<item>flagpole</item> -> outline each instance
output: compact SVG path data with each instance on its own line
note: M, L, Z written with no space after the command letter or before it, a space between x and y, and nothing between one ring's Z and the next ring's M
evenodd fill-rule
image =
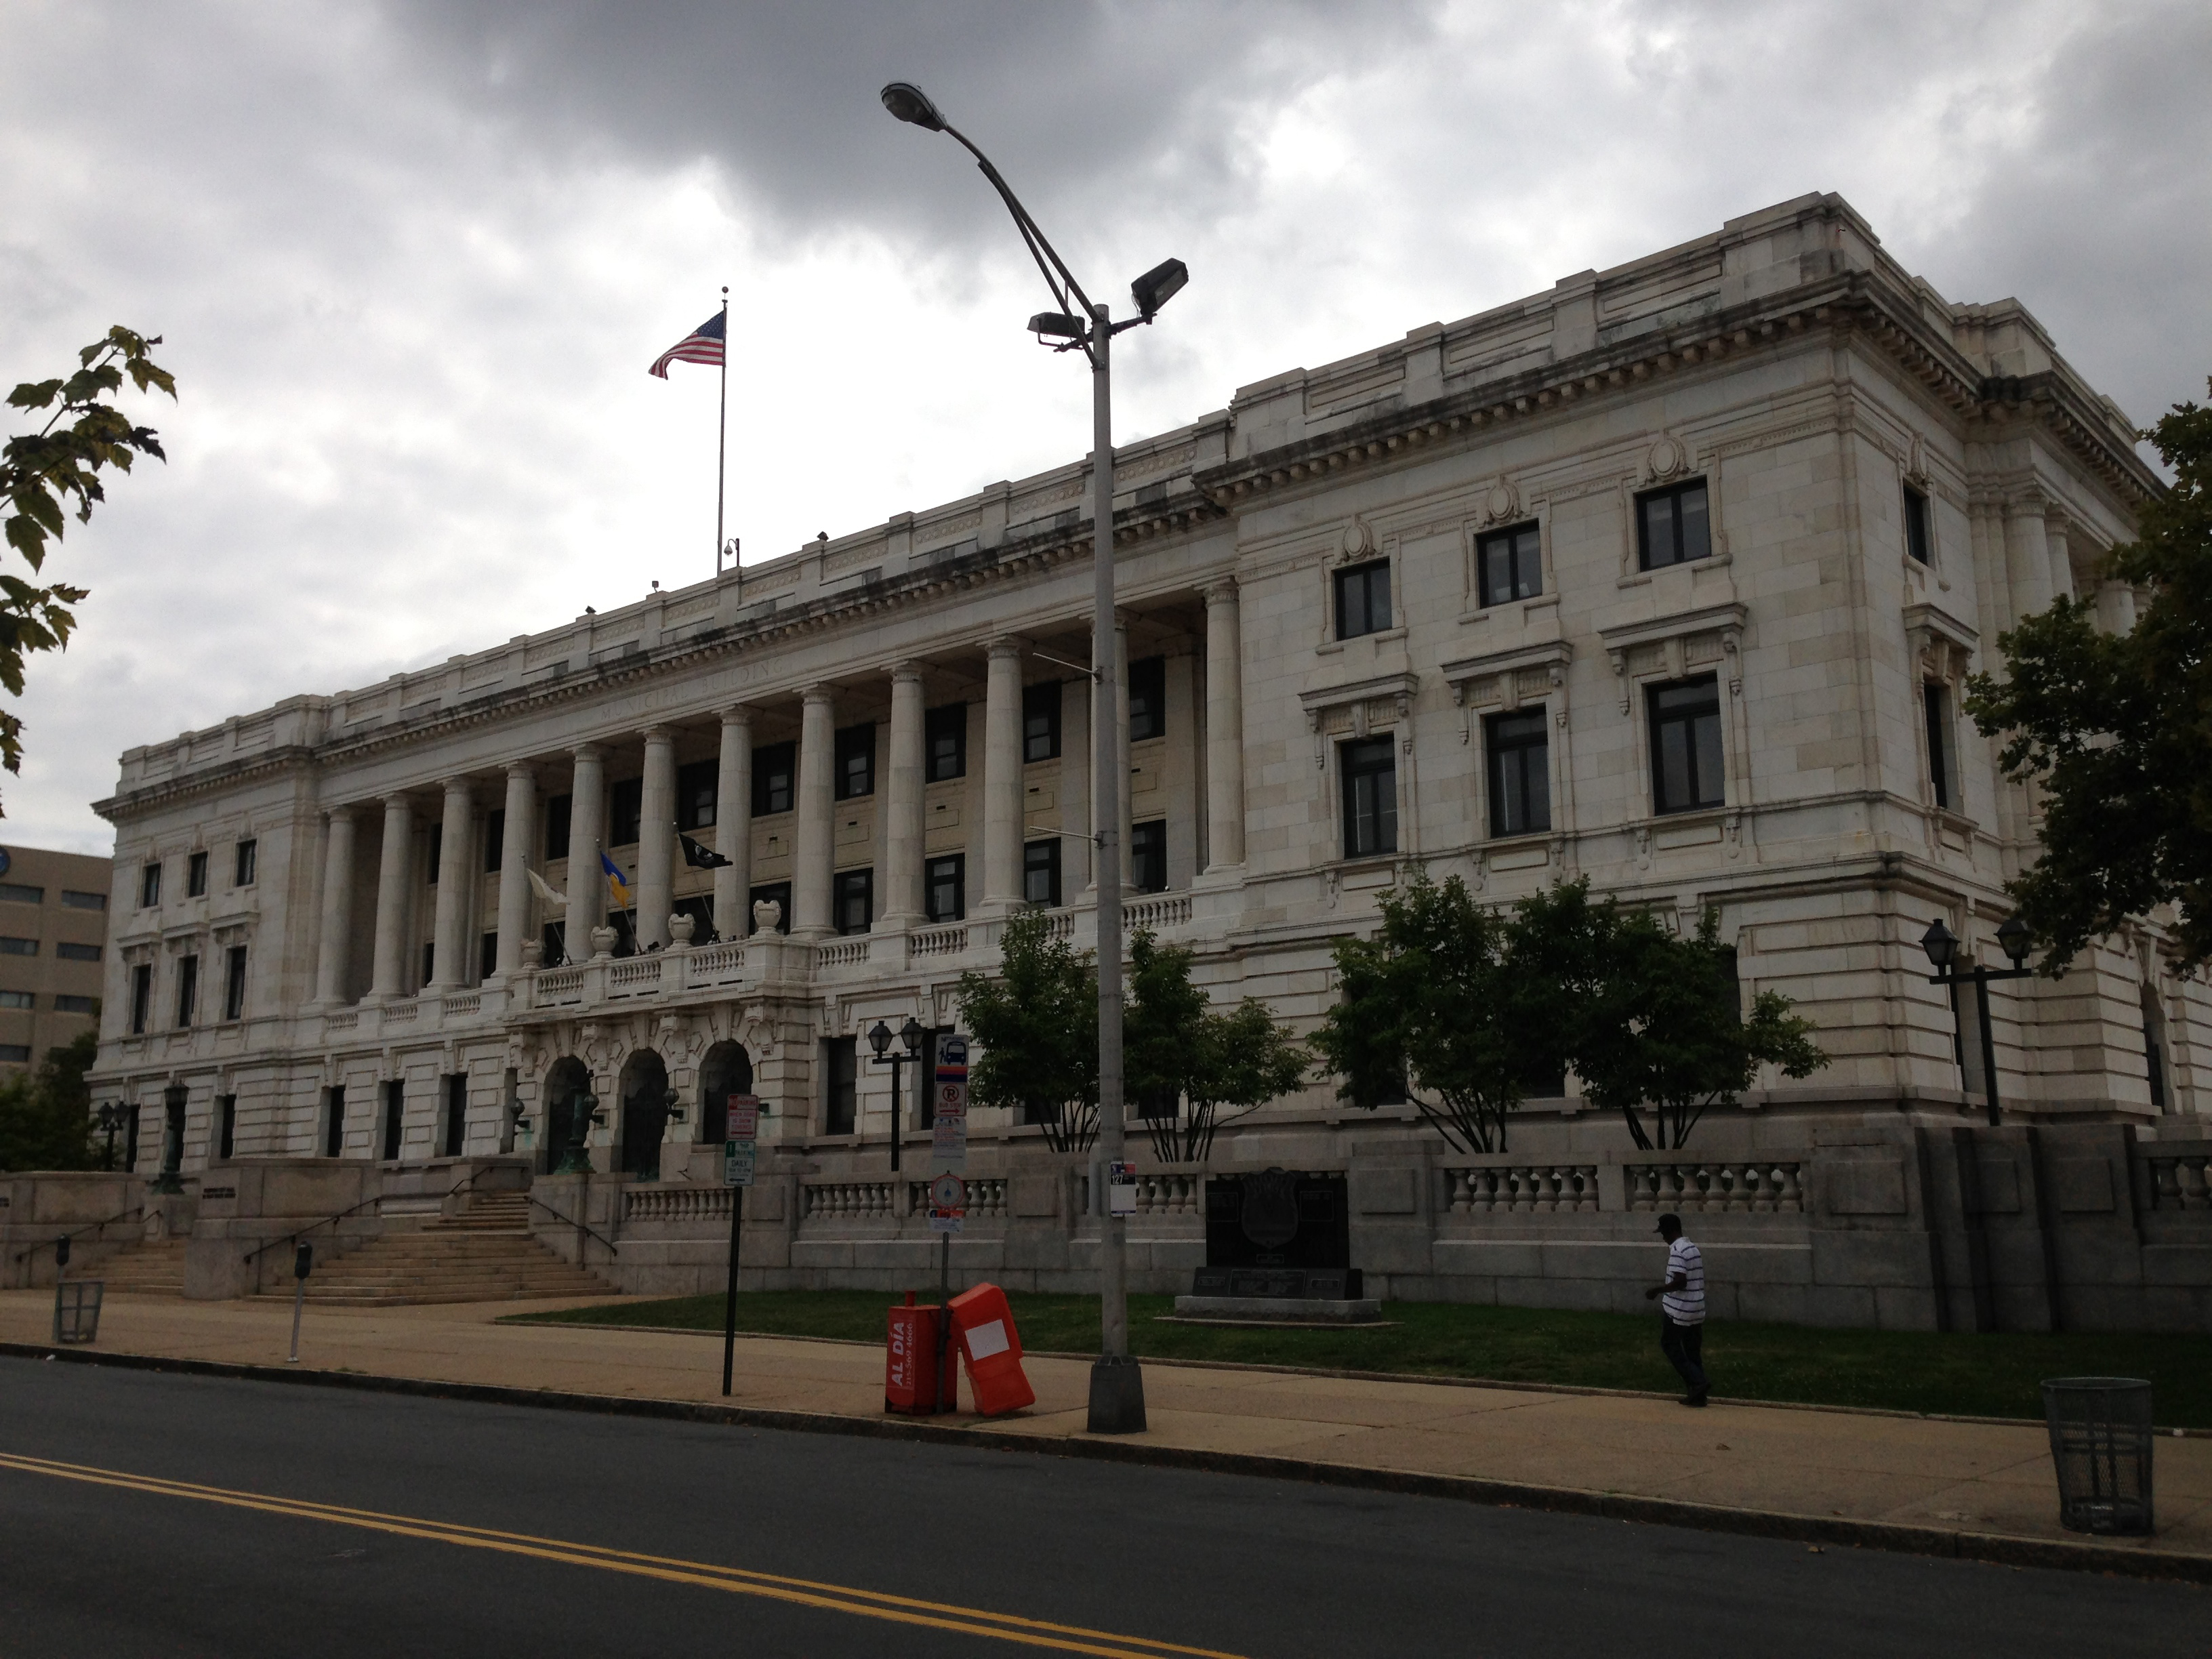
M717 579L721 573L724 547L724 526L726 430L727 357L729 354L728 317L728 286L722 287L723 336L720 369L720 406L718 443L717 520L715 556Z

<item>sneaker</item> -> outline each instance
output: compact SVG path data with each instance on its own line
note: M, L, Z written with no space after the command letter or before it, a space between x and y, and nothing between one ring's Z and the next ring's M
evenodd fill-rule
M1680 1403L1687 1407L1702 1408L1708 1405L1706 1391L1700 1390L1685 1396Z

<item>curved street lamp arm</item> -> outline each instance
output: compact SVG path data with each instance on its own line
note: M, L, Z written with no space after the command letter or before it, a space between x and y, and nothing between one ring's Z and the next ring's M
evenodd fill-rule
M990 160L966 137L948 124L941 129L968 149L1006 205L1062 311L1073 310L1088 320L1093 317L1093 308L1079 283ZM1070 295L1076 303L1073 307L1069 303Z

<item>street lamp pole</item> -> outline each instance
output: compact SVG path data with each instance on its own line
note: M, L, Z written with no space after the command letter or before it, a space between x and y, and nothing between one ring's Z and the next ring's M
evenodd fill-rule
M902 1120L900 1083L902 1066L910 1061L917 1065L917 1093L929 1083L920 1073L922 1045L928 1034L914 1017L909 1015L898 1036L906 1050L903 1054L890 1049L893 1034L880 1018L866 1035L874 1055L874 1062L891 1066L891 1129L889 1168L893 1174L900 1172Z
M1095 577L1091 677L1095 782L1099 1073L1098 1131L1099 1177L1092 1182L1092 1207L1100 1222L1101 1352L1091 1378L1087 1428L1093 1433L1138 1432L1146 1427L1140 1368L1129 1351L1126 1280L1127 1218L1111 1214L1104 1175L1126 1151L1122 1052L1121 806L1126 761L1120 752L1113 523L1114 463L1111 423L1110 340L1118 331L1152 321L1159 307L1188 281L1182 261L1168 259L1131 283L1139 314L1115 324L1106 305L1091 302L987 155L949 124L928 97L911 83L892 82L880 94L886 110L900 121L949 135L968 150L1008 209L1060 309L1032 317L1030 325L1042 343L1085 352L1091 364L1093 394L1092 514Z
M2014 915L1998 929L1997 940L2014 965L2010 969L1993 969L1978 963L1970 972L1960 973L1955 966L1959 942L1940 918L1932 922L1920 942L1936 973L1929 976L1929 983L1951 986L1972 982L1975 989L1988 1123L1996 1127L2002 1122L1991 1018L1987 988L1991 982L2031 977L2036 970L2022 965L2032 941L2031 930L2021 918Z

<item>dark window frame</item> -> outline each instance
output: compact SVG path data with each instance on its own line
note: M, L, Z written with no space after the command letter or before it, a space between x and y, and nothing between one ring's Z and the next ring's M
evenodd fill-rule
M1923 726L1928 747L1928 767L1935 806L1942 811L1955 811L1955 754L1949 714L1948 688L1938 681L1926 681L1923 686Z
M237 1096L232 1093L216 1096L216 1158L217 1161L229 1161L234 1155Z
M752 757L750 783L751 817L757 818L779 816L794 810L796 803L797 743L787 741L756 747Z
M1712 556L1711 499L1707 479L1701 477L1640 492L1634 497L1639 570L1650 572ZM1652 508L1664 502L1668 507L1664 546L1655 546ZM1698 505L1694 535L1688 527L1692 517L1683 505L1694 496Z
M323 1130L323 1156L336 1159L343 1156L346 1113L346 1088L344 1085L329 1085L325 1091Z
M1346 741L1338 745L1343 856L1349 859L1385 856L1396 853L1397 808L1395 795L1396 739L1394 734ZM1367 821L1362 818L1360 784L1387 778L1388 788L1374 789Z
M58 960L95 962L102 960L102 945L76 941L58 941L54 953Z
M161 862L158 860L147 862L142 867L139 888L139 908L158 908L161 901Z
M925 914L933 925L965 920L965 853L955 853L925 860L924 883ZM948 912L937 903L941 883L950 880L951 903Z
M827 1135L850 1135L857 1133L859 1071L856 1036L823 1037L823 1133Z
M833 795L839 801L869 798L876 793L877 727L872 721L837 728L833 738Z
M1022 739L1024 764L1060 759L1062 753L1062 684L1058 681L1044 681L1024 686Z
M927 782L951 781L964 777L968 715L968 704L961 702L932 708L925 711L925 775Z
M1390 561L1387 556L1340 567L1333 572L1332 593L1335 638L1339 641L1387 631L1392 628L1394 611Z
M1543 592L1540 525L1536 520L1484 532L1477 538L1476 547L1478 606L1485 609L1541 596ZM1493 575L1503 575L1503 584L1493 580Z
M1929 514L1929 497L1926 492L1906 482L1902 487L1905 547L1908 556L1925 567L1932 564L1932 527Z
M209 889L209 854L204 849L190 853L187 859L186 897L202 897L206 896Z
M702 760L678 766L676 772L677 829L687 832L715 827L719 817L720 768L719 760Z
M225 983L222 1019L224 1023L235 1022L243 1018L247 988L248 947L243 945L228 946L225 960Z
M234 862L234 888L243 888L255 885L258 878L258 837L245 837L235 842Z
M621 779L611 784L608 793L607 835L603 847L611 849L639 844L642 831L643 777Z
M1133 744L1167 736L1165 655L1155 655L1131 661L1128 667L1129 743Z
M1156 893L1168 890L1168 851L1167 821L1164 817L1131 824L1130 862L1132 890L1142 893Z
M488 980L496 972L497 931L494 929L480 933L479 962L478 969L479 981Z
M151 963L141 963L131 965L131 996L129 1035L138 1036L146 1034L149 1024L153 989L153 967Z
M490 809L487 811L480 867L482 874L499 873L502 870L506 816L504 805Z
M1651 797L1655 816L1722 809L1726 804L1726 766L1725 738L1717 676L1709 674L1646 687L1645 702L1649 733ZM1677 728L1686 729L1680 756L1686 766L1689 799L1677 800L1668 785L1668 733ZM1666 698L1699 694L1698 703L1663 708ZM1698 728L1700 722L1711 720L1711 743L1708 757ZM1704 762L1709 757L1714 775L1710 780L1704 776Z
M1055 836L1024 842L1023 858L1023 888L1024 902L1049 908L1060 907L1063 902L1063 867L1060 839ZM1036 896L1036 877L1042 877L1043 896Z
M836 872L833 877L833 921L840 936L863 935L872 931L873 920L873 870L872 866ZM856 900L866 914L854 926L848 908Z
M60 902L64 908L84 909L104 913L108 908L108 897L107 894L64 889L61 891Z
M174 1030L189 1030L194 1025L197 1012L199 959L198 952L186 952L178 956L177 963Z
M1549 806L1549 710L1540 705L1534 708L1489 715L1484 721L1486 773L1488 781L1488 830L1492 839L1541 833L1551 830Z
M64 993L53 994L51 1000L52 1012L76 1015L95 1015L99 1011L100 999L95 996Z

